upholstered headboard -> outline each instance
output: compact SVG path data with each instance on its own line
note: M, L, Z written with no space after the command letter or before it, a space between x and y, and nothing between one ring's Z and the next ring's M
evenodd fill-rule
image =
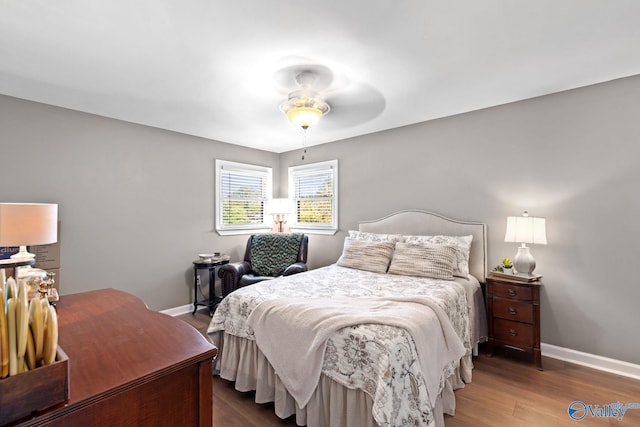
M406 210L397 212L380 219L369 221L359 222L359 231L387 234L418 235L450 235L454 236L473 235L473 239L470 252L469 270L480 282L484 282L487 275L486 224L480 223L454 220L431 212L418 210Z

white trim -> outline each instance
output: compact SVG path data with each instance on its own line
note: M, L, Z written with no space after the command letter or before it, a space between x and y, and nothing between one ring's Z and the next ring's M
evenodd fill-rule
M338 230L337 229L329 228L325 229L315 228L307 228L295 226L293 226L289 229L293 232L308 234L329 235L334 235L336 234Z
M541 343L541 350L543 355L552 358L588 367L595 369L612 373L640 380L640 365L592 354L544 343Z
M175 317L186 314L190 314L193 313L193 304L188 304L180 306L163 310L159 312L170 316ZM197 311L204 310L208 310L208 307L204 306L199 306Z
M268 228L261 227L259 228L246 229L226 230L217 230L218 235L222 236L233 235L247 235L265 233L269 232L272 229Z
M173 317L193 312L193 304L188 304L182 306L161 310L160 313L166 314Z

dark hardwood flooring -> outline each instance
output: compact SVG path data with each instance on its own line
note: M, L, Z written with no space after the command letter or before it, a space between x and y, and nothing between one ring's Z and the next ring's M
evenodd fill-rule
M473 382L456 392L457 409L455 417L445 416L446 427L477 426L498 427L611 426L625 427L640 426L640 381L549 358L543 357L544 371L538 371L533 364L500 355L491 357L481 354L474 362ZM254 402L252 393L241 393L236 391L230 382L214 377L213 394L213 411L214 427L249 427L296 426L294 419L281 420L273 412L273 407L269 404L259 405ZM593 417L589 414L579 422L568 417L568 405L575 401L581 401L594 407L619 402L623 404L638 403L638 409L628 409L621 421L611 417ZM205 333L210 319L205 311L199 311L195 315L187 314L178 317Z

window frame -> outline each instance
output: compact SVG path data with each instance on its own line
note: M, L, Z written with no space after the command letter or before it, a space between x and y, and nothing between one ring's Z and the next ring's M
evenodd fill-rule
M216 171L215 178L215 222L216 230L219 235L249 234L269 231L271 227L270 220L270 215L266 214L265 209L267 201L271 198L273 185L273 172L271 167L262 166L216 159L215 166ZM240 174L260 177L266 179L264 196L262 210L263 222L258 224L224 224L223 218L224 212L224 201L222 185L223 181L222 176L226 171L237 172Z
M290 228L293 231L311 234L327 234L334 235L338 230L338 160L330 160L304 165L292 166L288 168L288 182L289 198L293 201L296 210L289 220ZM332 175L332 207L331 218L332 220L330 224L320 224L298 223L297 201L295 187L296 189L296 178L305 175L314 175L328 172L326 171L331 171Z

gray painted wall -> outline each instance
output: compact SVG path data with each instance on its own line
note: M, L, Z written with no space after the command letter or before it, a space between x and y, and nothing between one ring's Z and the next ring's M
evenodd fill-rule
M547 218L548 245L530 248L538 263L536 272L544 275L541 309L543 342L634 363L640 363L640 343L636 331L640 321L640 280L637 275L640 204L637 187L640 180L640 76L589 87L314 147L309 148L305 162L339 159L339 223L341 231L334 237L312 236L310 243L310 264L315 267L334 262L339 256L346 230L357 228L358 221L374 219L402 209L431 210L456 219L481 221L488 224L489 267L497 265L503 257L515 255L517 245L503 242L507 215L519 215L526 209L533 215ZM287 167L301 163L300 151L281 155L281 189L287 189Z
M317 267L334 262L339 256L346 230L356 228L358 221L378 218L400 209L427 209L458 219L482 221L488 223L490 267L516 252L516 245L502 242L507 215L518 215L524 210L547 219L548 245L531 247L545 282L542 298L542 340L547 343L640 364L640 342L634 332L640 322L640 286L635 274L640 203L635 186L640 180L640 125L637 102L640 97L640 76L310 148L305 163L338 158L340 178L340 232L334 236L310 236L310 266ZM16 99L0 96L0 201L58 202L60 206L62 253L61 292L70 293L109 286L132 292L144 299L151 308L162 309L191 303L191 262L198 252L219 250L241 258L247 236L220 237L214 231L214 158L250 162L275 168L274 194L286 195L288 166L302 163L299 150L278 155L131 124Z
M7 97L0 95L0 200L6 202L58 202L61 227L61 261L60 292L66 294L107 287L128 291L140 297L153 309L164 309L191 303L193 280L192 262L199 253L224 252L236 259L242 257L246 236L220 237L214 230L214 162L216 158L253 163L277 168L280 161L277 154L240 147Z

